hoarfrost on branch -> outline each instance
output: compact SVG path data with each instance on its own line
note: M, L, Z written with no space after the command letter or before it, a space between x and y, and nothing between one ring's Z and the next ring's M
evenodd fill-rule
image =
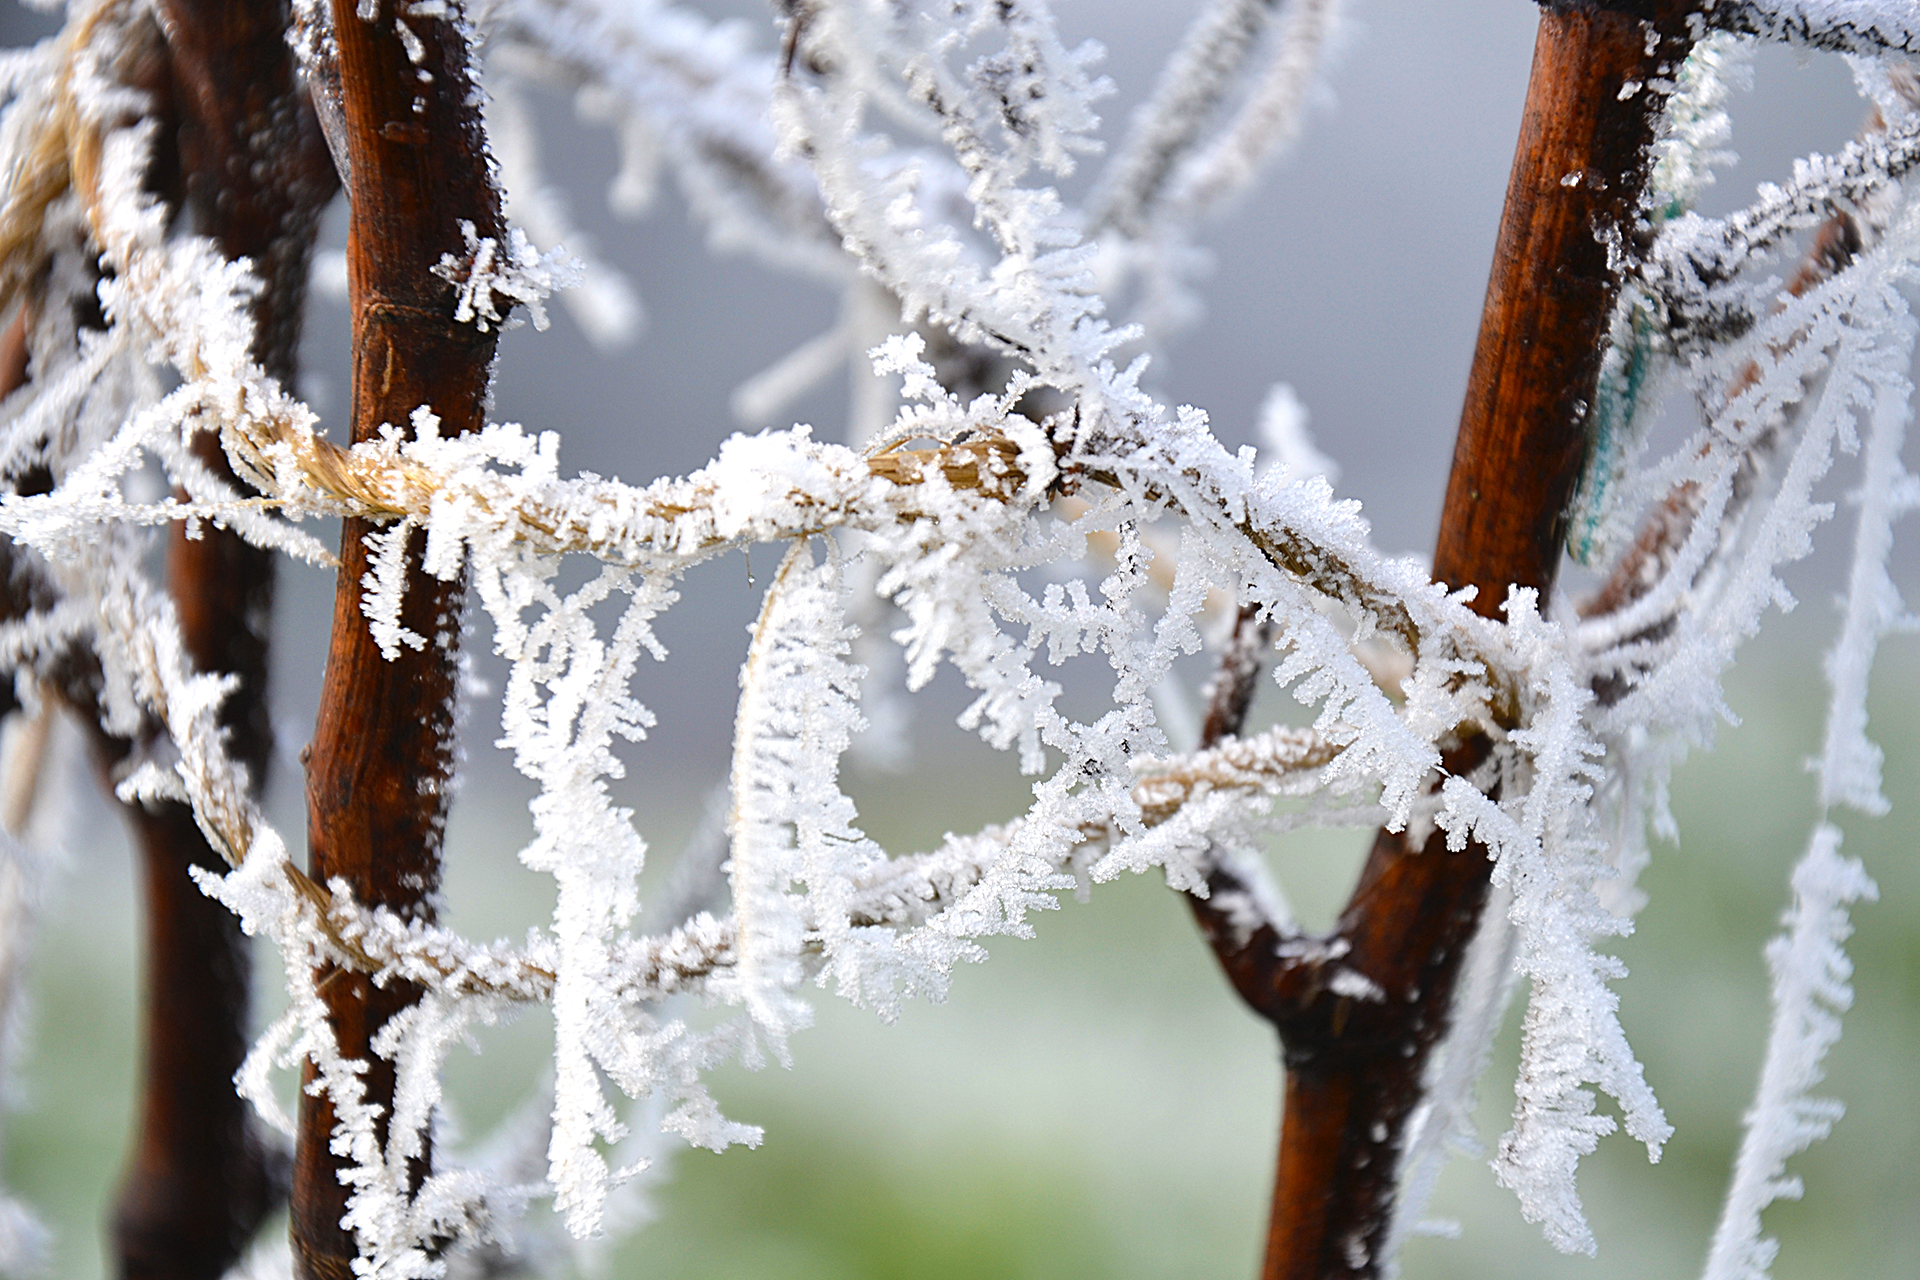
M1723 2L1714 26L1849 52L1880 95L1881 123L1727 220L1686 211L1722 151L1730 35L1705 41L1681 78L1660 160L1651 249L1624 291L1597 418L1606 426L1574 529L1605 587L1585 604L1515 591L1489 622L1410 561L1376 552L1356 504L1335 497L1288 391L1266 413L1287 466L1218 444L1201 409L1156 401L1132 352L1190 315L1191 233L1294 133L1338 4L1210 0L1079 209L1048 184L1099 154L1097 46L1068 47L1039 0L914 5L838 0L788 6L778 49L669 5L510 0L486 7L501 85L548 78L585 93L627 142L630 196L668 168L715 237L844 290L845 319L747 397L753 417L847 358L901 381L838 445L798 428L732 436L706 468L639 487L562 472L556 438L508 424L441 439L422 405L414 432L344 449L317 434L315 414L249 360L251 271L168 229L142 182L153 130L122 66L140 0L77 6L65 34L7 63L0 285L10 301L29 288L98 290L108 329L82 333L50 306L35 334L35 382L5 409L8 473L44 465L53 490L5 498L0 521L34 601L0 632L13 668L50 689L76 650L99 663L102 723L127 737L152 724L173 746L127 782L128 794L180 794L233 869L203 886L286 953L290 1010L257 1047L241 1082L271 1115L270 1073L305 1060L335 1107L366 1275L441 1275L446 1241L504 1236L528 1195L550 1195L576 1237L594 1235L623 1179L608 1157L630 1131L606 1089L657 1102L643 1122L701 1147L758 1142L758 1131L723 1118L700 1080L719 1061L791 1054L815 983L891 1016L906 996L941 996L955 967L1080 883L1156 868L1174 888L1203 896L1220 852L1314 822L1433 826L1495 859L1496 901L1410 1141L1396 1239L1412 1228L1517 973L1531 986L1515 1113L1494 1167L1559 1248L1592 1250L1574 1172L1613 1122L1594 1109L1604 1090L1654 1157L1671 1131L1616 1018L1620 964L1597 947L1620 932L1674 761L1724 714L1718 678L1769 608L1791 606L1777 575L1832 513L1813 489L1843 454L1864 459L1858 530L1821 779L1822 804L1884 809L1863 703L1873 645L1912 622L1884 570L1893 521L1917 502L1902 463L1920 213L1900 183L1920 152L1902 53L1915 45L1910 5ZM507 663L502 744L539 790L524 862L557 882L555 917L521 943L482 945L366 907L300 873L242 785L214 723L224 683L189 669L170 602L145 573L145 530L177 520L212 522L315 562L330 559L299 522L328 513L378 520L366 620L386 653L427 642L398 624L407 535L424 529L431 573L469 577ZM665 651L653 631L693 564L758 542L784 545L743 671L724 836L730 885L701 912L644 932L636 882L648 846L606 787L654 721L641 692ZM1845 907L1873 891L1823 818L1796 879L1789 932L1772 950L1777 1022L1709 1276L1765 1275L1759 1217L1790 1155L1825 1132L1837 1111L1806 1097L1848 999ZM862 831L838 764L877 703L863 666L891 642L914 690L951 665L975 695L961 722L1037 778L1028 811L927 853L891 855ZM410 1190L405 1170L431 1129L442 1059L466 1026L531 1000L553 1006L556 1062L540 1185L453 1165ZM1155 702L1225 606L1271 628L1278 683L1315 712L1312 726L1180 751ZM427 998L379 1037L401 1080L383 1144L357 1062L340 1056L311 977L322 960L420 984ZM558 252L482 238L465 222L466 254L434 269L459 287L459 319L486 329L568 281ZM1853 250L1792 293L1769 275L1808 229L1849 218ZM1702 406L1698 432L1657 462L1634 432L1664 388ZM1052 669L1083 654L1105 666L1110 710L1076 720ZM212 429L260 498L243 497L193 464L186 438ZM1494 757L1469 776L1441 776L1442 749L1469 732L1492 737ZM536 147L516 136L509 167L539 210ZM973 351L986 382L955 381L929 347ZM184 496L142 500L130 481L151 460ZM690 996L739 1012L701 1031L674 1012ZM1103 297L1135 277L1136 323L1110 323ZM1248 892L1234 909L1292 936L1267 894ZM638 312L616 288L599 324L611 334ZM569 591L556 570L571 555L600 566ZM1383 996L1367 974L1338 971L1356 999Z

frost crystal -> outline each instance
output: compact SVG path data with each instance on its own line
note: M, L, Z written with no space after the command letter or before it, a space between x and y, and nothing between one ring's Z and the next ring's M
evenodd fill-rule
M543 301L555 290L579 282L580 265L559 248L541 254L518 227L511 231L508 244L503 247L491 237L478 236L473 222L462 219L459 225L466 247L462 255L445 254L432 272L457 286L455 321L472 324L483 333L502 325L515 304L525 306L536 329L544 330L549 322Z
M0 409L9 612L0 645L27 703L85 654L105 731L157 746L120 784L126 798L182 797L229 870L200 884L284 952L289 1010L258 1042L237 1083L275 1125L274 1072L299 1067L332 1103L361 1275L442 1276L450 1248L506 1250L527 1200L547 1195L575 1240L627 1217L669 1140L718 1150L762 1135L722 1115L703 1080L720 1063L790 1060L814 983L891 1018L908 997L938 998L987 936L1025 936L1063 892L1149 869L1324 976L1326 990L1362 1006L1408 999L1294 926L1253 850L1274 831L1377 823L1493 859L1491 905L1407 1131L1390 1233L1340 1242L1351 1267L1391 1267L1447 1149L1470 1140L1471 1095L1511 992L1529 990L1515 1109L1493 1167L1558 1248L1593 1248L1575 1185L1578 1163L1612 1127L1601 1091L1653 1157L1672 1132L1621 1026L1607 939L1626 932L1674 763L1725 715L1719 678L1770 608L1792 604L1778 576L1833 513L1816 488L1847 455L1859 456L1858 517L1819 780L1821 806L1887 807L1863 701L1877 641L1915 624L1885 569L1896 520L1920 501L1900 458L1908 420L1920 212L1900 180L1920 159L1909 6L1860 2L1725 3L1678 83L1639 262L1612 324L1571 550L1600 576L1582 602L1513 591L1490 621L1411 561L1380 554L1284 384L1261 411L1262 450L1227 451L1201 409L1156 400L1136 352L1191 316L1192 235L1298 128L1340 5L1211 0L1079 207L1054 185L1100 152L1098 47L1065 45L1046 6L1026 0L822 0L784 7L780 46L652 1L508 0L488 8L506 176L544 243L567 226L534 161L539 143L513 95L524 81L568 84L624 139L628 204L669 170L715 239L843 291L834 326L740 389L735 411L757 426L843 360L862 366L846 444L794 427L730 436L702 469L639 486L562 472L556 438L507 423L444 439L427 405L400 431L346 449L251 359L257 277L171 225L144 180L156 129L125 65L139 5L125 0L1 65L0 292L37 291L30 386ZM148 575L146 530L181 519L325 563L299 522L322 515L369 520L364 622L388 658L429 641L401 624L409 557L445 581L468 580L507 667L499 744L537 789L523 864L555 882L554 915L520 942L482 943L363 904L298 872L228 755L218 713L230 682L191 669L172 604ZM609 787L655 722L637 685L668 654L654 631L691 567L755 543L782 545L742 673L723 814L649 917L639 895L647 842ZM1823 813L1798 871L1787 934L1771 948L1776 1024L1708 1276L1754 1280L1771 1262L1760 1210L1793 1188L1784 1161L1828 1130L1838 1109L1809 1097L1849 996L1846 907L1874 892ZM865 833L840 771L872 720L905 736L879 675L919 691L947 668L970 692L959 723L1033 779L1027 809L927 852L891 854ZM1725 220L1687 209L1723 156L1725 89L1743 48L1729 31L1848 51L1877 110L1872 128ZM442 1065L467 1032L529 1002L553 1009L553 1082L479 1158L434 1145ZM433 269L456 288L455 320L490 332L577 274L516 229L504 245L461 222L464 247ZM1309 725L1199 740L1183 662L1224 630L1306 710ZM424 994L373 1041L399 1083L385 1099L335 1040L313 974L326 964L412 984ZM1649 459L1647 417L1662 395L1702 407L1700 427L1666 458ZM609 340L635 317L630 296L601 276L586 323ZM216 431L250 499L195 459L194 432ZM27 1250L30 1220L0 1198L0 1266ZM1444 753L1471 737L1489 743L1484 765L1447 776ZM325 31L303 18L323 119ZM1106 292L1137 284L1136 323L1109 320ZM22 862L0 846L0 908ZM72 317L95 299L107 328L84 331ZM141 492L150 461L179 493Z

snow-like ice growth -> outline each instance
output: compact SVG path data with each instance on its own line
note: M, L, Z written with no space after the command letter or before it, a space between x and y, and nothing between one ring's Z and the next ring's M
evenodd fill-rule
M154 131L121 66L138 3L115 0L58 41L0 63L0 140L13 181L0 212L0 290L90 291L97 257L106 332L80 333L62 305L36 325L32 392L5 407L0 459L10 477L44 467L51 492L7 495L0 522L29 602L0 625L11 668L45 676L78 650L97 662L104 727L171 741L124 781L123 794L181 796L232 869L202 885L286 953L290 1008L257 1044L239 1083L274 1122L273 1072L305 1062L334 1105L365 1275L444 1275L444 1243L504 1240L529 1196L550 1196L571 1234L590 1238L666 1135L715 1150L761 1136L721 1114L702 1079L719 1062L789 1055L816 983L891 1017L905 997L938 996L987 935L1025 935L1062 892L1149 868L1196 895L1265 833L1325 822L1434 830L1493 859L1494 896L1404 1150L1394 1243L1416 1228L1439 1156L1465 1135L1472 1090L1516 980L1530 989L1515 1113L1495 1170L1560 1248L1592 1248L1574 1184L1578 1162L1610 1128L1597 1089L1654 1155L1671 1131L1620 1026L1606 939L1624 931L1674 763L1724 716L1719 677L1769 608L1791 604L1777 576L1831 513L1814 489L1844 453L1863 457L1860 513L1821 773L1821 804L1885 808L1862 701L1874 644L1913 623L1885 570L1893 522L1920 500L1902 465L1920 218L1898 183L1920 152L1881 51L1912 44L1910 6L1859 2L1721 4L1720 26L1851 51L1884 123L1725 220L1687 212L1722 147L1729 42L1716 37L1685 73L1659 162L1652 246L1625 289L1602 387L1613 430L1590 469L1574 547L1605 583L1582 608L1514 591L1495 621L1372 544L1357 504L1337 498L1292 392L1277 387L1263 414L1267 453L1226 451L1200 409L1157 402L1124 349L1165 335L1181 308L1143 306L1139 327L1109 323L1102 291L1118 261L1170 298L1191 271L1190 234L1296 128L1339 5L1210 2L1082 209L1050 185L1098 153L1096 47L1068 48L1035 0L821 0L788 9L779 50L669 5L507 0L491 9L501 76L570 84L627 139L626 201L668 166L715 238L845 290L837 326L741 391L741 414L759 420L841 359L868 360L892 388L857 411L851 445L793 428L730 437L707 467L640 487L561 471L556 438L508 424L445 438L425 405L405 432L344 449L249 359L254 275L168 226L142 182ZM524 862L557 884L555 915L521 942L482 944L363 905L300 874L229 760L215 719L227 682L190 669L170 602L146 574L144 529L178 520L219 522L259 544L327 561L299 521L323 514L374 520L365 619L384 653L429 642L399 624L411 543L428 573L469 583L508 665L501 744L538 789ZM643 928L638 883L648 844L607 786L652 724L640 674L668 656L653 631L692 565L757 542L785 545L743 669L727 815L675 918ZM1799 873L1788 937L1773 949L1777 1023L1710 1277L1763 1276L1771 1252L1758 1227L1788 1156L1826 1131L1833 1111L1807 1098L1847 1000L1844 908L1872 890L1824 823ZM864 833L838 770L874 707L862 667L881 653L915 691L949 666L974 694L960 722L1035 778L1027 811L926 853L892 856ZM431 1137L441 1063L468 1028L530 1001L554 1010L553 1094L491 1167L448 1161L416 1188L407 1171ZM1312 711L1312 724L1178 751L1159 709L1223 601L1271 633L1276 682ZM464 227L466 249L435 269L457 289L455 320L491 329L566 281L559 254ZM425 996L376 1039L400 1084L381 1101L334 1042L312 975L325 962L418 984ZM1704 425L1673 454L1649 463L1636 422L1665 387L1702 403ZM1268 925L1331 963L1340 947L1300 938L1255 870L1225 909L1248 934ZM1798 236L1844 216L1844 246L1784 294L1769 272ZM513 137L508 166L546 240L565 220L541 193L531 137ZM258 500L215 480L185 447L193 429L215 429ZM1491 759L1467 776L1441 776L1442 750L1474 733L1491 739ZM1097 669L1108 694L1091 712L1070 710L1059 668ZM1396 998L1363 972L1332 966L1330 989L1364 1003ZM670 1003L689 996L740 1011L698 1030ZM588 323L618 330L622 292L604 282ZM184 495L143 496L137 476L152 461Z

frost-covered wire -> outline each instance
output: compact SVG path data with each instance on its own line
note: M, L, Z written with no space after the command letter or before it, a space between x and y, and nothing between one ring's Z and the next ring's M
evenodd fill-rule
M1705 7L1707 21L1719 28L1833 52L1873 55L1920 52L1920 24L1910 6L1899 0L1714 0Z

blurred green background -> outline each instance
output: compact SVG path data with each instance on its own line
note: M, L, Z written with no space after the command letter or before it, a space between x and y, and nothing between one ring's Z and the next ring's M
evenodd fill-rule
M1280 1085L1272 1040L1225 988L1178 901L1153 877L1124 879L1039 920L1037 940L995 942L990 963L961 972L944 1006L912 1005L894 1027L822 995L817 1026L796 1039L794 1068L718 1072L715 1087L732 1116L767 1127L763 1149L681 1153L655 1196L659 1216L607 1257L608 1274L681 1278L1110 1277L1252 1276L1261 1242ZM1659 1166L1619 1135L1586 1162L1581 1182L1601 1246L1597 1260L1555 1255L1477 1160L1451 1165L1433 1212L1463 1224L1462 1238L1415 1240L1403 1258L1407 1277L1697 1275L1767 1029L1763 946L1785 904L1786 876L1814 815L1805 759L1816 749L1822 700L1817 643L1795 619L1746 654L1729 687L1743 724L1685 766L1676 785L1683 845L1657 850L1638 932L1618 947L1634 974L1618 985L1626 1027L1678 1132ZM1783 1238L1779 1279L1910 1276L1920 1255L1920 1106L1920 879L1908 834L1920 764L1920 669L1910 643L1893 643L1876 683L1874 729L1887 749L1891 819L1847 822L1846 852L1863 857L1883 892L1856 912L1857 1002L1829 1064L1828 1090L1849 1108L1834 1137L1795 1162L1808 1196L1769 1211L1766 1227ZM99 1221L126 1138L132 1062L134 917L124 848L83 852L64 879L33 974L36 1014L7 1131L6 1180L59 1231L58 1277L100 1276ZM482 933L528 914L531 879L510 864L497 800L468 796L453 834L455 919ZM481 1057L455 1055L454 1108L469 1134L483 1131L536 1072L546 1028L533 1018L484 1039ZM869 786L875 827L903 839L951 819L941 805L1001 810L1018 792L1010 779L979 786L932 760L913 778ZM1365 837L1338 832L1289 846L1276 862L1305 916L1330 918ZM692 822L685 779L643 779L634 796L664 848ZM1481 1134L1489 1144L1505 1128L1517 1036L1512 1016L1482 1091Z

